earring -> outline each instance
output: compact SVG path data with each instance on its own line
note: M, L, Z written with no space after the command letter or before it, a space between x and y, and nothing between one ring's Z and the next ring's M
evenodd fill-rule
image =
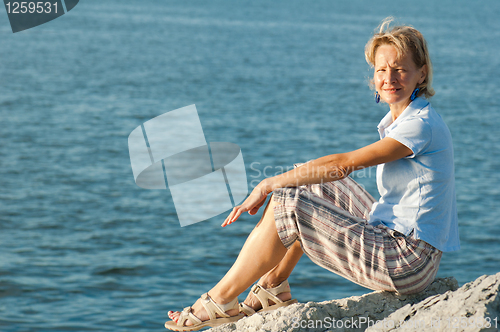
M411 101L415 100L420 90L419 88L416 88L413 92L410 98L411 100Z
M375 98L375 102L378 104L380 101L380 93L379 95L378 91L376 91Z

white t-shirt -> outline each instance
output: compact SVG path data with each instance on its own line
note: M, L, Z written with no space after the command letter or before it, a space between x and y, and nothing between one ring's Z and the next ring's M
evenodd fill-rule
M373 204L369 220L372 225L381 223L408 236L413 230L415 238L423 240L443 252L456 250L460 249L456 203L452 138L448 128L440 116L431 106L427 100L420 98L416 98L393 123L390 111L379 123L378 128L381 139L385 137L391 137L411 149L413 154L404 158L377 166L377 186L381 197L379 201Z

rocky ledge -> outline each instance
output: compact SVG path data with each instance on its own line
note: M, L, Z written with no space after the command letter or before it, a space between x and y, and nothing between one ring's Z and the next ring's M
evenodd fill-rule
M266 313L254 315L243 319L233 324L229 324L208 330L212 332L223 332L234 331L257 332L268 331L276 332L309 331L313 332L340 331L352 332L363 331L371 332L394 331L452 331L456 332L465 331L500 331L500 273L489 276L485 275L458 288L458 282L452 277L437 279L423 292L415 295L397 295L393 293L377 291L365 295L330 301L301 303Z

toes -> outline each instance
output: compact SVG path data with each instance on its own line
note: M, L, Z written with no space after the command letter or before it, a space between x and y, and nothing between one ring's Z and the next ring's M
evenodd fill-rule
M172 321L177 322L179 318L180 314L179 312L169 311L168 314L168 316Z

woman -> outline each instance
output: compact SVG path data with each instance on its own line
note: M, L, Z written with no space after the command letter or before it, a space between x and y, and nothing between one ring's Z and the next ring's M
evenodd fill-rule
M249 236L235 263L221 281L191 307L185 308L183 312L169 312L170 321L165 324L168 329L186 331L231 322L261 310L270 310L293 303L287 279L304 252L316 263L366 288L409 294L423 290L432 282L437 272L442 252L458 250L459 244L455 195L452 140L448 128L426 99L434 94L431 84L432 68L425 40L419 31L407 26L389 27L391 19L386 19L364 48L367 62L374 67L373 85L376 91L376 102L386 102L391 109L378 125L381 140L352 152L330 155L311 161L283 174L263 180L240 206L236 206L221 226L232 224L244 211L254 215L264 203L268 194L273 193L260 221ZM360 186L348 176L351 171L377 165L377 184L381 197L378 203ZM258 279L244 303L238 305L237 297Z

